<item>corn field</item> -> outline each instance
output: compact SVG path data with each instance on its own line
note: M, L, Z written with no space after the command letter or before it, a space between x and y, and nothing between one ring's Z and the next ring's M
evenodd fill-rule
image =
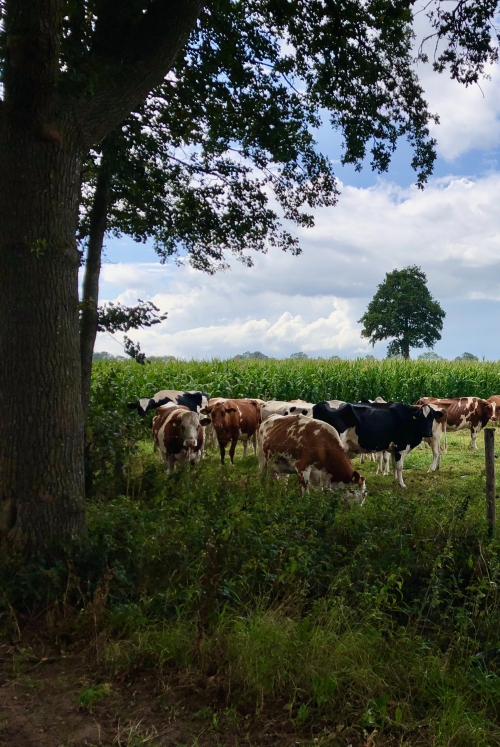
M200 390L211 396L240 397L251 397L286 400L300 398L313 402L330 399L353 401L381 396L388 401L415 402L422 396L454 397L463 396L476 396L484 398L500 393L500 363L492 362L418 361L390 360L376 361L359 359L355 360L327 360L322 359L300 360L253 360L239 361L214 359L209 361L154 361L141 366L133 361L102 361L94 364L92 395L96 406L103 396L109 406L115 398L117 408L129 401L153 394L162 389Z

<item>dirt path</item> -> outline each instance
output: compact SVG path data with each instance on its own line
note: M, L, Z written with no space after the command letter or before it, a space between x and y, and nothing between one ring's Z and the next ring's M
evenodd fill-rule
M0 645L0 747L163 747L232 747L238 745L261 747L316 744L343 747L347 742L296 734L289 721L273 714L244 713L225 708L221 700L220 689L214 677L182 682L176 674L168 681L159 679L155 672L135 670L110 677L90 662L88 657L80 653L65 656L45 647L27 648Z

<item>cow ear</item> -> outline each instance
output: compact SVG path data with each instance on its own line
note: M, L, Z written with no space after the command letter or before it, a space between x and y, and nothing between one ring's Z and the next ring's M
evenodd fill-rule
M290 413L292 413L298 408L295 405L290 408Z
M442 419L445 415L445 413L441 411L437 411L433 410L435 420L439 420L441 417Z
M205 426L209 426L207 425L211 424L211 419L207 417L200 419L200 425Z
M212 408L207 406L207 407L204 408L200 410L200 414L209 415L211 412Z

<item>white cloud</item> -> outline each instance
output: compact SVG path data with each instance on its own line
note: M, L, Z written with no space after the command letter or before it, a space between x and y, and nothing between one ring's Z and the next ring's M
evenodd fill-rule
M149 263L122 263L103 266L103 297L133 304L138 297L151 300L170 315L164 324L133 333L148 354L171 354L188 357L225 357L250 349L281 356L299 350L311 353L351 355L371 351L361 336L357 321L387 271L416 263L427 273L432 294L444 304L455 299L500 299L500 217L497 210L500 173L475 181L451 178L435 180L423 193L413 187L405 189L380 181L374 188L362 189L346 186L337 208L318 211L315 229L302 232L303 255L295 257L279 252L256 256L254 269L235 262L231 271L210 277L189 268ZM97 349L111 349L109 337L100 336Z
M431 133L438 140L437 153L446 160L451 161L473 149L486 150L497 147L500 143L500 77L498 65L487 65L485 72L490 79L481 80L480 84L467 87L449 78L449 73L438 74L432 70L432 62L434 58L435 38L431 38L425 43L423 48L430 60L429 64L419 64L416 68L428 102L430 111L439 115L441 125L431 125ZM414 26L416 36L415 50L432 31L424 11L421 10L415 17Z

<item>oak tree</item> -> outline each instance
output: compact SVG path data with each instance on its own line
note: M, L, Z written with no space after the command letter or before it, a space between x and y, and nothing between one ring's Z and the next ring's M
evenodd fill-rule
M362 337L368 338L373 346L377 341L393 338L388 347L388 356L401 355L406 359L410 359L410 348L432 347L440 339L445 313L438 302L433 299L427 287L427 277L418 266L410 266L400 270L395 270L386 274L384 282L379 285L376 293L359 323L363 324Z

